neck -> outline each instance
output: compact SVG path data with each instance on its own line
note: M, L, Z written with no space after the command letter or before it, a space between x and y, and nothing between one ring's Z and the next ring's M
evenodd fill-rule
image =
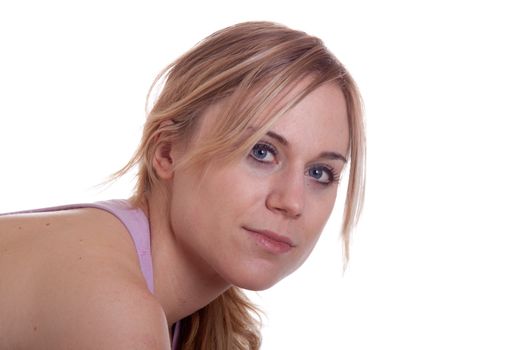
M172 231L170 221L170 202L168 197L161 193L152 193L149 199L141 206L150 220L152 258L155 289L154 293L164 310L169 326L207 305L230 287L211 267L196 254L192 253L189 249L176 239L176 233Z

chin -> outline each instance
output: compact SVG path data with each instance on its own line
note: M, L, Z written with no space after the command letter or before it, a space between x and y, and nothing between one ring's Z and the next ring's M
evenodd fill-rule
M255 271L251 270L247 270L241 271L234 276L230 276L229 280L232 285L248 290L255 291L262 291L270 288L276 284L291 273L294 271L290 271L284 274L282 271L278 272L258 269Z
M243 289L244 289L252 291L263 291L270 288L280 281L281 280L277 280L275 281L270 281L272 282L264 281L250 281L246 283L234 283L234 285Z

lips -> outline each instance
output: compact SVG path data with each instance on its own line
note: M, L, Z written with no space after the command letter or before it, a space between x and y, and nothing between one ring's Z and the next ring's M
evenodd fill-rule
M295 246L291 239L287 237L268 230L260 230L244 227L244 228L255 240L258 245L265 250L275 254L280 254L285 253L291 250Z

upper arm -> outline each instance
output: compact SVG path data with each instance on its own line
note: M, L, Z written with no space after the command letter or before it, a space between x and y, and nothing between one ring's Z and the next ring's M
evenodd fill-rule
M152 350L166 350L170 349L169 333L166 318L161 306L149 292L134 288L121 290L113 288L116 286L104 286L107 288L96 288L95 292L88 295L85 301L80 301L73 310L67 310L63 316L54 317L58 322L56 329L47 329L50 335L53 348L76 349L108 349L117 350L121 349Z
M82 321L84 334L80 338L81 344L75 344L75 349L119 349L170 350L168 327L164 312L158 303L150 298L132 297L127 296L123 299L107 300L96 310L86 311L86 320Z

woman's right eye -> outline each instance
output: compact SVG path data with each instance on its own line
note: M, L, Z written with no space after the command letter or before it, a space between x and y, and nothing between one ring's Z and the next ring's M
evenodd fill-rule
M250 153L250 156L256 160L260 162L267 163L272 163L276 161L275 157L276 157L277 153L276 149L271 145L266 143L259 143L255 145L254 145Z

